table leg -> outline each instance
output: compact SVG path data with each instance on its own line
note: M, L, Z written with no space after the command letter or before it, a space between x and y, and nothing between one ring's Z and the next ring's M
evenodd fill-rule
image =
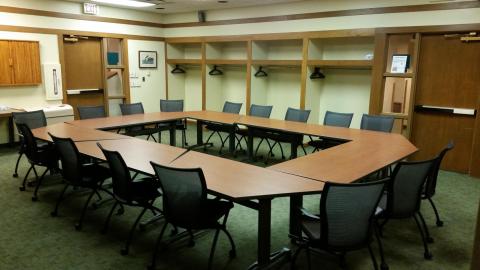
M258 218L258 242L257 253L258 265L260 268L265 266L269 264L270 260L270 252L271 246L270 248L271 228L271 199L259 199Z
M251 161L253 161L253 154L254 156L253 149L253 145L254 138L253 133L253 129L249 127L248 129L247 146L247 151L248 159Z
M172 146L176 146L176 121L174 122L169 123L170 127L169 129L170 137L170 145Z
M234 125L232 125L229 132L229 153L232 155L234 155L235 151L235 138L236 138L235 134L236 126Z
M291 236L301 236L301 229L300 222L301 214L301 210L300 210L303 205L303 196L299 195L293 195L291 196L290 197L290 215L289 228L289 232Z
M14 128L13 117L11 116L9 117L8 118L8 126L9 146L13 146L14 144Z
M299 144L298 146L297 138L293 138L292 142L291 143L291 159L297 158L297 151Z
M199 120L197 120L197 145L199 146L203 145L203 122Z

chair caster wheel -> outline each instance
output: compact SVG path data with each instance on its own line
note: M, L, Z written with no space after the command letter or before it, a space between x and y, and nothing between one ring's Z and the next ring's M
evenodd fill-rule
M19 187L20 192L21 191L25 191L26 189L26 188L22 186L23 187Z
M55 212L52 212L50 213L51 217L57 217L58 215L58 213L54 211Z
M443 227L444 223L443 221L437 221L436 223L437 227Z
M75 224L75 229L76 231L80 231L82 229L82 225L78 224Z
M19 176L17 175L19 174L15 173L14 172L13 177L17 178Z
M380 268L382 269L380 270L388 270L389 268L389 267L386 263L382 263Z
M430 252L425 252L424 254L424 258L427 260L432 260L433 256Z
M236 257L236 251L234 250L230 250L229 253L229 257L233 259L234 258Z
M431 237L429 237L426 239L428 243L434 243L434 239Z
M38 201L38 197L32 197L32 201L34 202Z
M122 256L124 256L128 255L129 251L125 249L122 249L120 253L121 253Z

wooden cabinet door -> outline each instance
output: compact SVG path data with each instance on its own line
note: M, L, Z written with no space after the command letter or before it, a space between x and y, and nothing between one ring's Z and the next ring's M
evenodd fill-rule
M12 59L10 55L9 41L0 41L0 85L10 85L13 83L12 64Z
M13 61L14 80L15 84L25 85L30 84L41 84L41 72L40 63L39 46L38 42L11 41L10 46L11 55L14 60Z

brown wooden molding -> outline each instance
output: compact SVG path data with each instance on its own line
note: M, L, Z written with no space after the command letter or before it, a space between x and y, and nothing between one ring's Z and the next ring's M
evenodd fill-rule
M40 10L23 8L6 6L0 6L0 12L12 13L30 15L50 17L81 20L102 22L122 24L142 26L162 28L163 24L159 23L140 21L123 19L97 16L67 13L47 11L45 10Z
M347 16L369 15L395 13L432 11L443 10L478 8L480 7L480 1L463 1L461 2L430 4L413 5L388 7L368 8L345 10L330 11L296 14L249 18L235 19L221 20L202 22L193 22L177 23L163 24L163 28L195 27L202 26L209 26L252 23L273 22L281 21L298 20L313 19L334 17Z
M14 26L4 25L0 25L0 31L18 32L31 33L48 34L63 35L76 35L96 37L122 38L126 38L134 40L160 41L166 40L162 37L147 36L135 35L122 34L106 33L99 32L79 31L60 29L44 28L34 27Z

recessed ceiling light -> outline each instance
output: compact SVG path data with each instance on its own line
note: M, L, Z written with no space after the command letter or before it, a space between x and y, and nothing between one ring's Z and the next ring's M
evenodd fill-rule
M218 1L218 3L227 3L229 2L225 0L222 0Z
M90 0L94 2L95 2L111 4L116 5L126 6L133 7L148 7L153 6L156 4L132 0Z

